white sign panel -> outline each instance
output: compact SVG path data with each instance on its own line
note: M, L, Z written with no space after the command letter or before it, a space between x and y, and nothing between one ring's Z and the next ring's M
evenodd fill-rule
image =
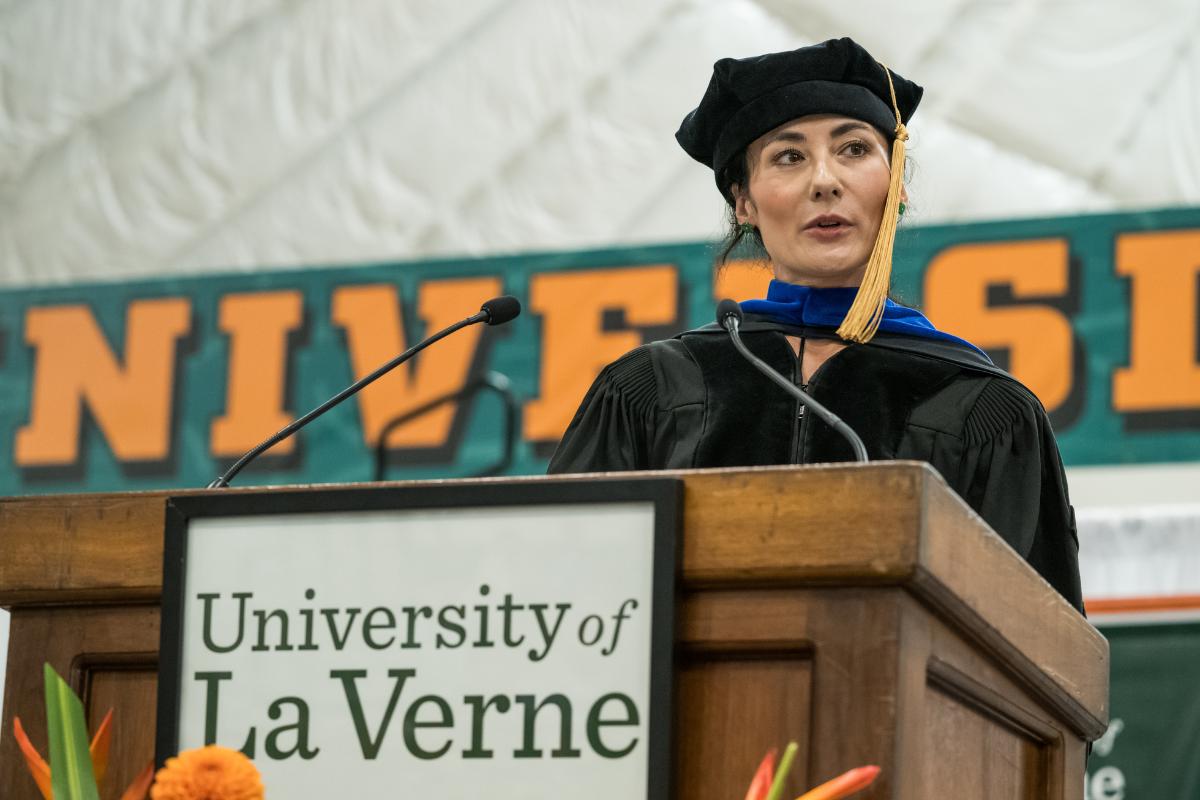
M213 742L241 750L255 759L270 797L387 797L416 792L437 798L655 798L667 787L672 589L675 564L673 482L638 482L510 487L501 503L494 484L484 498L459 487L440 492L382 489L261 495L181 498L172 501L175 519L169 524L160 704L159 756ZM289 501L299 498L313 511L288 510Z

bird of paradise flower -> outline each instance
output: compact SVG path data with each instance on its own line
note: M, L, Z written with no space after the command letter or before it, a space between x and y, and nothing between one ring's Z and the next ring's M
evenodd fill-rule
M776 767L777 749L772 749L764 756L753 778L744 800L781 800L785 782L798 749L797 742L790 742L786 748L777 771ZM863 766L848 771L800 796L795 800L840 800L868 787L875 779L881 770L878 766Z
M89 746L82 703L66 683L50 665L44 665L46 704L50 759L49 764L37 750L26 733L19 717L14 717L13 732L30 772L44 800L99 800L98 785L106 775L112 731L113 712L109 710L98 727ZM119 800L144 800L154 776L153 763L149 763L122 794Z

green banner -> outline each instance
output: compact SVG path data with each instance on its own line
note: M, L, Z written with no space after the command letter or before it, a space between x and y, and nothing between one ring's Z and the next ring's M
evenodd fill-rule
M1107 734L1095 743L1089 763L1085 797L1089 800L1192 800L1200 796L1200 658L1200 622L1101 627L1111 646L1111 719Z
M388 424L493 372L506 376L515 408L516 444L506 474L539 473L589 383L601 366L640 342L709 322L718 296L756 297L770 276L760 266L741 262L717 272L712 245L698 243L576 252L324 268L0 291L0 459L0 494L203 486L246 449L425 335L478 309L493 294L514 293L526 307L522 317L501 329L472 328L438 344L316 423L239 477L238 484L362 481L373 477L375 445L385 433L390 478L464 476L488 469L503 456L507 406L493 388L397 425ZM1048 407L1068 465L1177 461L1200 459L1200 208L1152 212L914 228L900 231L894 286L898 300L921 306L940 327L978 343L1034 390Z

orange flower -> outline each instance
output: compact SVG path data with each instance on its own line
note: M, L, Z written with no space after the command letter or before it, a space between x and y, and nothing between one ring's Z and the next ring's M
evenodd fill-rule
M840 800L869 786L879 774L880 770L878 766L871 765L853 769L813 789L795 800Z
M13 723L14 735L25 759L28 768L45 800L51 800L52 795L50 766L41 756L29 739L19 717L14 716ZM94 736L89 748L93 767L93 774L98 785L106 774L112 731L113 710L111 708L103 719Z
M774 779L775 766L777 757L777 749L772 748L763 758L753 778L744 800L765 800L768 794Z
M44 760L30 741L24 729L19 717L14 716L13 728L15 737L25 759L28 768L45 800L51 800L52 796L51 786L52 782L49 764Z
M120 800L146 800L154 774L154 764L152 760L135 779L121 796Z
M259 773L251 761L240 752L215 745L183 752L178 756L167 760L165 765L158 773L150 793L151 800L263 800L264 792Z

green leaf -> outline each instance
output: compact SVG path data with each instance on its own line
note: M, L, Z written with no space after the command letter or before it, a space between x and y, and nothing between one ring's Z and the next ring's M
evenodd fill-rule
M786 780L791 768L798 749L798 744L792 740L787 746L776 772L773 783L767 796L767 800L781 800Z
M58 674L47 662L44 666L46 707L48 726L52 787L54 800L100 800L90 758L87 730L82 702Z

